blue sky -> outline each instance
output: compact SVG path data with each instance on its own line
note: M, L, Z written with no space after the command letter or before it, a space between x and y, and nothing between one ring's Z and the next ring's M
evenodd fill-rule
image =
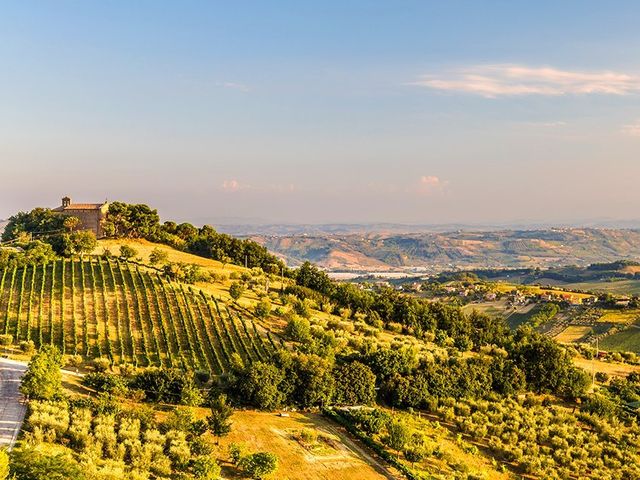
M333 222L488 223L522 221L572 222L597 218L636 219L640 193L635 181L640 175L640 33L640 6L635 2L415 1L235 2L155 1L109 1L3 2L0 6L0 218L37 205L56 206L64 193L79 201L112 199L153 204L164 217L197 222Z

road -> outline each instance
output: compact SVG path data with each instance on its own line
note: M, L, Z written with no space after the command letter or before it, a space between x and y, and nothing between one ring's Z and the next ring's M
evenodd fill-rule
M27 368L26 364L14 361L8 359L0 358L0 446L11 449L15 443L26 412L26 403L19 391L20 380Z

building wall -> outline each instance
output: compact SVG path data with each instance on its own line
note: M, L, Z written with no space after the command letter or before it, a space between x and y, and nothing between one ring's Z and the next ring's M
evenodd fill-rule
M63 214L77 217L80 221L79 229L92 231L98 239L104 236L102 221L106 218L106 213L103 209L89 210L84 209L76 210L72 208L65 208Z

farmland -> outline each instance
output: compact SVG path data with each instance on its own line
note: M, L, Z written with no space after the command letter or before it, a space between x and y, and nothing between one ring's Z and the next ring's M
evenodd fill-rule
M267 358L276 348L275 339L263 328L227 304L196 288L168 280L156 271L130 262L92 257L84 260L58 260L49 264L8 269L0 272L0 332L12 336L15 343L32 340L37 346L44 344L57 345L64 354L109 358L114 364L129 363L139 366L185 367L220 374L226 370L234 352L247 361Z

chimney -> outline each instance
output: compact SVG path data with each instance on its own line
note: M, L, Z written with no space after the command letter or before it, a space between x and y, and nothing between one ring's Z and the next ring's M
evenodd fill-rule
M65 208L69 206L70 206L71 202L71 198L67 196L66 196L62 198L62 207Z

